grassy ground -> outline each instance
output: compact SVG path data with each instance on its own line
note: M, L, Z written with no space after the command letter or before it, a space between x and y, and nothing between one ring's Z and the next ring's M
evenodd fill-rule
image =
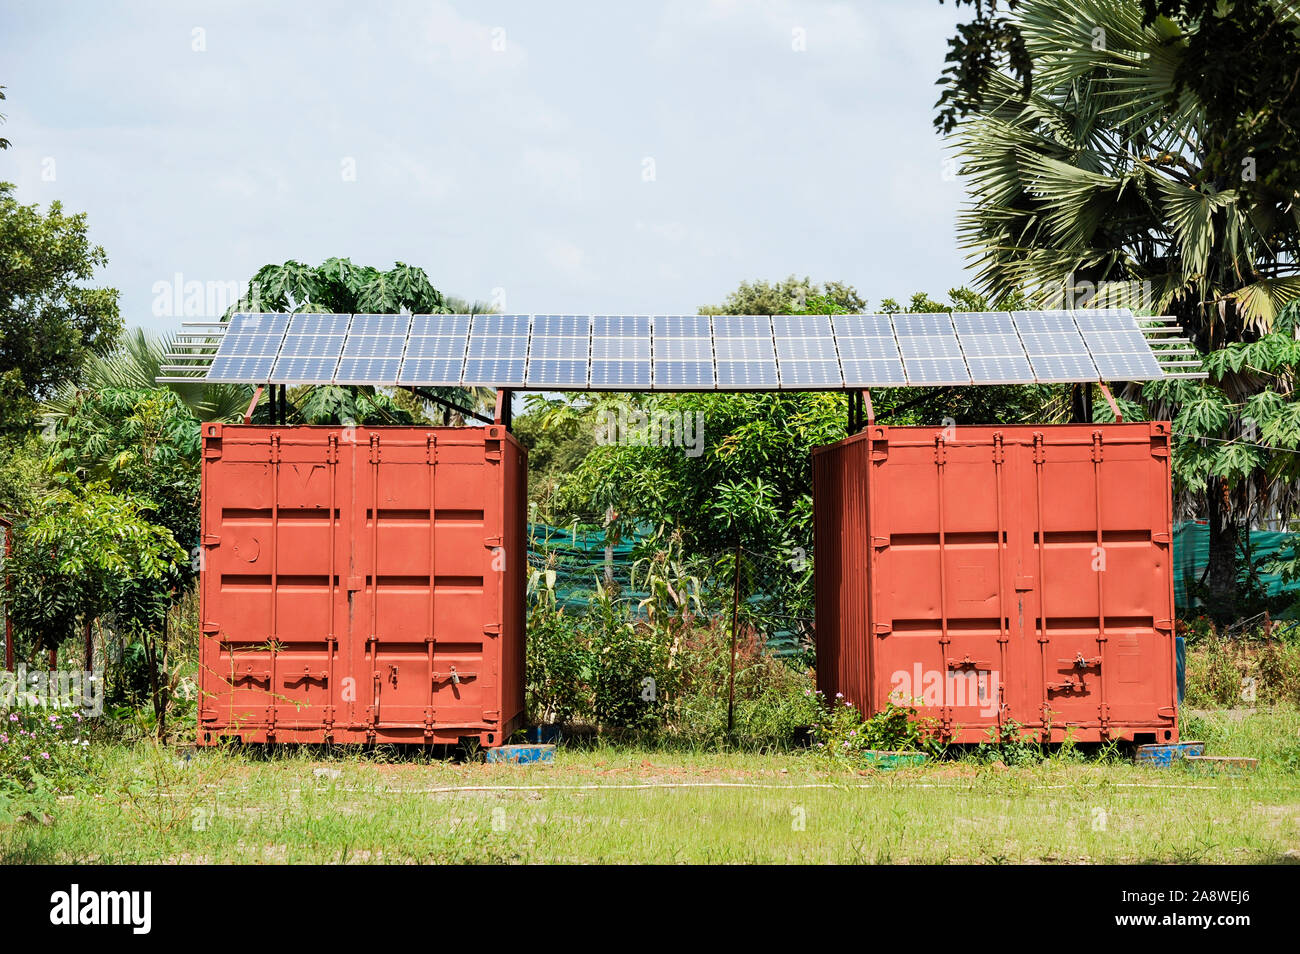
M809 754L682 753L622 748L561 749L553 766L515 766L289 755L264 759L207 750L187 760L148 745L106 751L99 791L63 798L46 820L0 826L0 862L73 862L977 862L1200 862L1255 863L1300 860L1300 713L1283 711L1206 714L1190 725L1208 738L1214 753L1259 756L1259 772L1240 776L1204 776L1188 771L1061 759L1015 766L956 761L885 773L831 768Z

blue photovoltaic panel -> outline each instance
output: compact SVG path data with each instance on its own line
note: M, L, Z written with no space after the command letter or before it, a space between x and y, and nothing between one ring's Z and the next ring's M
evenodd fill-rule
M400 355L395 357L352 357L344 356L340 361L334 376L334 384L381 385L396 385L398 381L401 360Z
M840 389L844 387L844 380L837 360L800 360L788 361L782 360L779 365L779 374L782 387L788 389L802 388L817 389Z
M533 337L587 337L590 331L591 317L583 315L533 315L532 331Z
M1100 353L1123 354L1136 354L1149 353L1150 349L1145 337L1137 330L1117 331L1106 330L1085 332L1084 338L1088 348L1095 358Z
M522 356L516 359L494 358L470 358L466 360L461 383L465 386L481 386L522 388L525 384L525 362Z
M1025 350L1017 334L980 334L962 335L960 341L962 349L968 360L973 357L1025 356Z
M1090 331L1116 331L1135 330L1137 326L1137 321L1128 310L1080 310L1072 313L1078 329L1086 334Z
M786 315L771 316L773 332L777 338L832 337L832 330L830 318L824 315L792 316Z
M243 357L219 357L214 358L206 374L206 378L215 381L227 381L244 383L257 382L266 382L270 376L275 359L271 356Z
M897 359L899 355L898 345L893 337L855 337L837 336L837 343L841 362L848 360L864 360Z
M653 328L655 338L663 337L710 337L710 320L708 316L693 315L679 316L671 316L659 315L653 317Z
M390 336L397 336L406 337L411 323L411 316L396 314L358 314L353 316L349 332L350 336L363 335Z
M958 339L954 336L925 335L927 336L899 336L898 343L904 360L924 358L929 359L951 358L960 359L962 354Z
M896 359L841 359L844 384L845 388L855 388L897 386L906 385L906 378L902 361Z
M703 361L712 362L712 343L709 337L663 337L655 336L653 354L656 365L662 361Z
M292 315L289 327L289 335L346 335L352 316L345 314L300 313Z
M277 361L269 379L270 383L299 384L332 384L335 369L340 360L337 355L325 357L311 356L282 356Z
M284 340L279 353L281 358L294 358L321 357L337 359L340 355L346 339L344 335L304 334L299 335L291 333Z
M344 358L401 358L406 344L406 338L397 336L359 335L353 333L347 337L342 354Z
M888 315L835 315L831 319L836 337L882 337L893 336L894 332L892 323Z
M631 337L624 338L608 337L592 337L591 342L591 356L593 363L599 360L636 360L648 362L651 356L651 344L648 336L643 338Z
M428 337L413 337L408 339L405 354L409 358L437 358L463 360L467 349L467 341L465 337Z
M573 390L586 388L588 381L588 363L585 357L581 360L538 360L530 357L527 368L526 386L530 388L551 387Z
M216 356L248 356L275 357L283 340L283 334L256 334L234 333L228 331L221 340Z
M1088 351L1081 336L1075 330L1055 332L1022 332L1020 336L1025 350L1031 357L1037 355L1087 355Z
M598 315L592 317L592 333L594 337L620 337L649 338L652 326L651 317L643 315Z
M464 358L450 359L446 358L412 357L408 354L403 362L398 379L399 384L413 386L460 386L462 371L464 364Z
M289 324L289 316L281 314L261 313L236 313L226 323L226 333L235 332L241 334L273 334L282 336L287 331Z
M797 361L835 361L837 357L835 342L828 334L827 336L811 336L804 338L776 338L776 345L778 358L781 363Z
M964 359L958 358L925 358L905 359L905 369L909 385L926 385L941 386L970 384L971 380Z
M1033 380L1034 376L1029 360L1023 354L979 357L968 354L966 359L971 378L975 384L1007 384L1024 383Z
M663 361L656 358L653 369L653 380L655 389L709 390L713 390L715 385L713 361Z
M1090 357L1086 354L1029 355L1034 373L1040 383L1061 383L1099 380L1099 374Z
M606 390L624 390L633 391L650 389L652 384L652 375L647 353L646 359L632 360L592 360L589 387Z
M514 337L526 337L528 333L530 315L508 315L480 314L472 317L471 331L473 336Z
M775 359L767 361L718 361L716 368L718 390L771 390L779 387L779 383Z
M1011 314L1018 331L1022 334L1045 334L1067 332L1078 334L1073 318L1068 313L1058 312L1022 312L1018 311Z
M967 335L1015 335L1016 331L1010 314L1003 312L976 312L972 313L952 313L951 320L958 335L964 340Z
M589 355L590 341L585 337L539 337L535 328L534 330L528 355L530 361L559 359L568 360L581 360L585 362Z
M1163 370L1149 350L1143 353L1122 354L1112 353L1093 354L1093 359L1101 379L1108 380L1131 381L1153 379L1163 377Z
M467 355L469 359L516 360L521 362L525 359L528 341L527 336L499 337L488 337L471 334Z
M717 362L749 361L768 362L775 368L775 355L772 338L714 337L714 357Z
M722 338L745 338L766 337L770 339L772 335L772 326L771 319L767 316L717 316L712 319L713 335L715 339Z
M904 337L925 336L954 336L952 320L945 314L909 314L901 313L891 316L895 334L901 342Z
M413 315L410 320L410 336L457 336L464 337L470 332L471 316L458 314L438 314L436 315Z

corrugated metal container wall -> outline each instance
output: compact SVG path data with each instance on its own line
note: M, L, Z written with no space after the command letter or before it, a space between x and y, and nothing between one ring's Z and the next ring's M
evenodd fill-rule
M504 428L334 427L279 427L203 425L200 699L198 741L204 745L235 737L249 742L448 743L471 737L485 745L501 745L523 719L526 452Z
M870 426L860 434L814 451L817 685L829 698L839 693L869 713L881 710L888 700L921 700L918 709L956 743L985 741L991 729L1014 722L1043 740L1131 739L1162 742L1177 740L1172 553L1172 519L1169 423L1107 425L911 427Z

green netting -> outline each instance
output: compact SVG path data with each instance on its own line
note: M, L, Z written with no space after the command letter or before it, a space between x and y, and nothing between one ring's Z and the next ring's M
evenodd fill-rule
M586 612L598 586L612 581L619 597L635 615L646 615L639 604L650 595L645 589L631 585L638 547L654 531L649 525L621 531L617 538L611 538L602 530L529 523L529 561L530 569L555 571L556 603L569 614ZM791 581L799 576L780 555L776 556L741 550L741 599L749 620L760 627L764 642L776 655L795 655L811 645L812 619L785 603L791 593ZM730 618L733 580L729 572L719 579L708 570L723 557L731 559L731 552L700 556L699 574L702 578L704 614L711 618Z
M1178 609L1188 609L1190 603L1187 593L1188 581L1194 583L1200 579L1208 560L1209 542L1209 528L1207 524L1189 522L1178 525L1174 531L1173 554L1175 573L1175 602ZM1258 565L1267 562L1294 539L1295 535L1287 532L1251 531L1249 535L1249 547L1252 560ZM1300 595L1300 580L1285 584L1277 573L1260 573L1260 581L1269 596L1277 596L1285 593Z

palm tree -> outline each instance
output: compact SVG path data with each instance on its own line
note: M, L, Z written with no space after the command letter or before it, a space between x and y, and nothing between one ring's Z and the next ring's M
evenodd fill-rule
M155 381L174 346L170 339L149 337L142 329L125 332L114 350L104 355L94 354L86 362L80 384L66 384L42 406L43 418L49 423L66 417L73 412L79 391L114 388L150 390L160 387ZM194 384L167 384L200 420L227 422L239 420L245 413L253 392L250 386L239 384L220 384L201 381Z
M1204 104L1174 82L1188 42L1179 24L1162 17L1145 26L1140 0L1023 0L1013 12L1033 63L1033 90L1026 98L1018 80L999 72L989 79L982 110L961 126L957 141L972 200L959 219L958 233L977 269L977 288L994 299L1016 288L1037 306L1056 307L1079 305L1081 291L1096 304L1127 306L1175 316L1199 349L1208 352L1269 333L1284 306L1299 299L1300 194L1238 189L1240 182L1210 173L1204 161L1208 146ZM1251 480L1233 481L1228 467L1203 475L1184 495L1187 508L1208 515L1212 537L1208 585L1217 598L1230 603L1235 596L1237 532L1249 507ZM1214 384L1237 410L1267 387L1290 395L1293 383L1224 364ZM1180 381L1126 388L1124 393L1168 414L1195 396L1197 385ZM1300 13L1279 3L1280 15L1300 30ZM1250 179L1255 171L1250 157L1242 157L1241 177Z

